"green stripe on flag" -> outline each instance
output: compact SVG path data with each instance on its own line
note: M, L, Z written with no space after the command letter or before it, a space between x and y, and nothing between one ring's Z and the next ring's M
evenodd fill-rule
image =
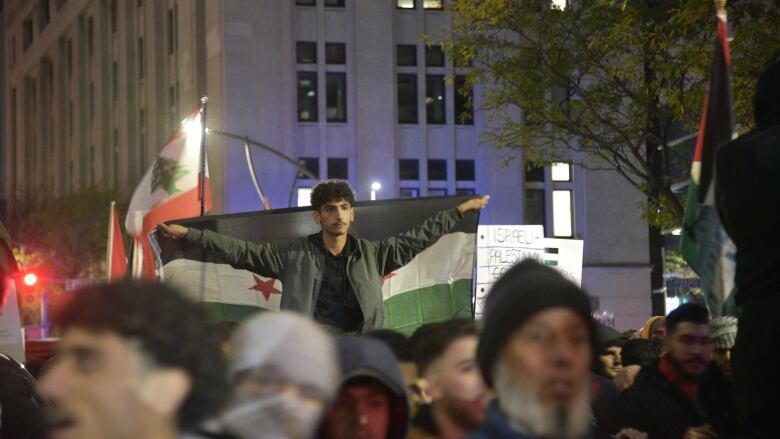
M260 307L214 302L202 302L203 306L210 315L217 321L236 322L240 322L257 313L267 311L266 309Z
M472 279L462 279L449 284L440 284L409 291L395 295L384 301L385 323L385 328L394 330L409 336L416 329L424 323L460 317L468 318L472 317Z

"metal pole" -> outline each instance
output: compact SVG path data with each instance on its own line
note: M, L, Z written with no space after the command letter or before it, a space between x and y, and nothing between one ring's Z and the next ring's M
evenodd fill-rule
M201 99L201 131L200 154L199 194L200 202L200 216L204 216L205 212L205 196L206 160L206 134L207 108L208 98L204 95Z

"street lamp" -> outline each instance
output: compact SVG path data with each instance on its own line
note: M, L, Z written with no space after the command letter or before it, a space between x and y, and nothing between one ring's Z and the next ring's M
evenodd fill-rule
M373 182L371 185L371 201L376 200L376 192L380 190L382 186L381 187L381 183L377 182Z

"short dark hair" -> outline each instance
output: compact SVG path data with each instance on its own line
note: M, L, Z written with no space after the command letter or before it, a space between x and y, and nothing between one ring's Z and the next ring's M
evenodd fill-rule
M628 338L621 336L621 337L613 339L608 341L604 344L604 348L602 349L602 353L607 352L605 351L609 348L616 347L623 348L629 340Z
M431 323L422 326L416 330L412 337L414 346L413 350L415 362L417 366L419 376L424 375L430 365L443 355L451 343L463 337L471 336L478 337L479 334L475 323L472 319L460 318L446 321Z
M634 365L638 365L642 367L647 367L653 364L663 354L663 340L657 339L633 339L626 342L621 351L621 360L623 367Z
M330 202L345 200L352 206L355 201L355 194L347 181L334 179L329 179L321 182L315 186L311 193L310 200L312 206L317 212L326 204Z
M370 331L366 336L369 338L378 340L386 344L391 350L400 362L407 362L413 360L412 351L410 344L409 338L402 334L396 331L386 329Z
M54 311L53 324L61 330L78 328L100 332L112 332L122 337L139 341L143 352L160 366L183 369L191 379L191 390L178 412L178 424L183 429L195 427L201 422L219 411L227 397L226 364L220 348L222 332L210 319L205 309L176 290L161 283L123 281L121 282L91 286L75 292Z
M707 325L709 321L709 312L704 306L694 303L686 303L678 307L669 314L666 319L667 333L671 333L678 324L685 322Z

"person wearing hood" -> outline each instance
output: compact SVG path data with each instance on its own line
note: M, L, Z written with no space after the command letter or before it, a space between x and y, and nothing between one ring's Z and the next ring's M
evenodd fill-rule
M406 437L409 426L409 404L401 371L396 358L386 344L376 339L341 336L336 339L341 369L340 387L335 401L326 415L320 429L320 438L325 439L359 438L364 439L402 439Z
M776 372L780 362L780 350L772 348L780 335L780 276L780 191L780 55L779 50L757 80L754 102L755 129L721 146L716 153L715 188L717 208L722 225L736 246L735 302L741 309L732 364L742 427L746 436L762 438L777 437L776 407L780 406L780 392L766 389L780 389L780 375Z
M529 259L514 266L495 283L487 297L483 319L483 328L477 350L477 359L486 382L494 389L497 397L489 406L483 426L469 437L475 439L523 439L551 437L572 439L588 437L592 430L590 403L591 372L596 344L596 330L591 313L590 301L583 291L555 270Z
M228 348L229 356L228 379L233 388L233 396L226 409L219 417L220 430L240 439L266 438L305 439L313 436L328 405L336 394L339 371L334 341L325 331L307 317L287 312L259 314L243 324L232 337Z

